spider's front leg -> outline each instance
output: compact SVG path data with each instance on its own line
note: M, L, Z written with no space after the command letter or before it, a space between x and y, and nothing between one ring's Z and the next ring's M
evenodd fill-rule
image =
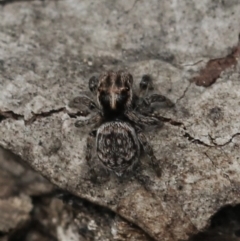
M68 104L69 107L71 108L75 108L81 111L83 111L84 110L89 112L90 110L91 112L94 111L99 110L98 106L96 105L94 101L93 101L85 94L80 94L80 95L72 99Z
M161 103L165 104L168 107L173 107L174 105L174 104L171 100L164 96L159 94L153 94L145 98L144 99L144 100L149 107L151 104L155 104L156 102L156 104Z
M101 122L102 116L100 113L100 109L99 108L91 98L90 98L85 94L80 94L80 95L74 98L70 101L68 105L70 108L74 108L78 109L81 115L87 117L87 118L80 120L79 120L75 122L75 126L79 128L90 124L96 124L96 125Z
M157 175L157 176L161 176L161 171L160 164L156 157L155 156L152 148L150 144L149 144L147 139L143 133L139 131L139 132L137 133L138 139L140 143L143 148L144 152L148 155L150 159L154 169Z
M174 104L171 100L164 96L160 94L153 94L149 95L149 92L153 90L153 82L151 76L147 75L143 75L143 76L140 82L139 88L140 90L139 95L136 102L136 110L141 113L144 114L148 114L153 112L154 111L154 107L157 107L158 104L164 105L167 107L172 107L175 105Z
M100 125L102 119L102 115L99 113L95 113L97 114L94 114L88 118L86 119L78 120L75 122L75 126L78 128L80 128L84 126L94 124L94 126L96 126Z
M125 115L129 120L133 122L137 125L143 127L145 129L149 126L154 127L158 127L158 128L162 126L163 124L160 120L154 117L149 116L145 116L138 113L132 110L127 110L126 112L125 110Z
M98 106L89 96L91 96L91 93L86 92L82 92L80 95L72 99L68 104L69 107L78 109L81 113L83 115L88 115L89 113L99 111L100 109ZM98 83L98 78L94 76L89 79L88 87L89 85L89 90L94 94L96 94Z

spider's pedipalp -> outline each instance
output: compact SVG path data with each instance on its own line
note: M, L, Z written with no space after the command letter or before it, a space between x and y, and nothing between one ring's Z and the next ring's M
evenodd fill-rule
M139 85L140 86L140 90L144 91L145 90L150 89L148 90L153 90L153 88L152 77L149 75L143 75Z
M88 86L89 84L89 89L91 92L96 93L98 85L99 80L98 79L96 76L92 76L89 80Z

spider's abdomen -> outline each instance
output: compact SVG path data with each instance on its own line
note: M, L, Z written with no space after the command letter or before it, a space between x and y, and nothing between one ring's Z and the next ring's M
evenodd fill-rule
M114 121L112 122L108 122L101 125L97 132L97 155L99 159L103 164L107 168L115 172L119 177L127 170L132 167L139 158L140 148L138 140L134 129L129 123L118 121Z

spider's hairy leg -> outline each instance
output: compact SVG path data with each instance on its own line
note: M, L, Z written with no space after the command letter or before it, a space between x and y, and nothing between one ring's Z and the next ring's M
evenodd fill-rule
M151 161L155 171L156 171L156 173L159 177L161 174L160 164L159 162L155 156L152 148L148 142L146 137L145 136L142 132L138 132L137 134L139 142L140 142L143 148L145 153L148 155Z
M89 133L87 140L86 153L86 158L87 164L89 168L90 177L93 182L98 183L103 183L109 180L110 174L107 169L102 166L101 165L97 159L96 161L96 132L98 131L94 130L93 131Z
M87 138L86 153L86 159L88 164L92 163L91 162L92 156L93 158L93 153L95 142L95 131L91 131L93 132L90 132Z
M139 95L142 96L146 95L147 94L149 93L147 92L153 90L153 86L152 77L149 75L143 75L139 85L140 91Z
M68 106L72 108L76 108L80 110L84 107L90 109L88 110L93 110L91 111L98 109L98 107L95 103L95 102L90 99L89 97L84 94L82 94L74 98L69 102Z
M147 190L145 191L151 191L151 187L153 186L153 182L151 181L149 176L143 174L144 169L142 164L140 163L142 162L139 162L137 167L135 168L134 169L134 176L139 183Z
M173 107L174 105L174 103L170 100L164 96L160 94L153 94L149 95L149 92L153 90L153 84L152 77L149 75L143 75L143 76L140 82L140 90L139 95L136 102L136 108L139 112L144 114L151 113L154 111L154 108L152 104L158 104L162 103L163 104L167 107Z
M129 110L125 112L125 114L129 119L131 121L138 125L145 126L152 126L161 127L163 124L160 120L154 117L141 115L134 111Z
M96 151L96 129L89 134L89 135L87 139L87 143L86 158L88 166L90 170L89 171L91 180L96 183L103 183L109 180L110 176L110 174L108 170L100 164L101 163L97 160Z
M167 105L167 107L173 107L174 105L174 104L171 100L164 96L159 94L153 94L149 96L144 99L147 105L149 106L154 103L161 103L161 102Z
M98 84L99 80L96 76L92 76L89 80L89 87L90 91L94 93L94 95L97 91Z
M97 113L93 115L86 119L81 120L77 120L75 123L75 127L80 128L84 126L94 124L96 126L100 123L102 119L102 115L99 113Z

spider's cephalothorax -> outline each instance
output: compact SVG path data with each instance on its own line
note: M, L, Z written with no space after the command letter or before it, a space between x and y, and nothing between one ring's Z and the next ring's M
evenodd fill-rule
M102 108L105 115L107 115L113 113L113 115L117 115L123 112L124 112L125 109L130 107L132 102L132 86L133 80L132 76L128 73L121 71L117 72L107 72L100 76L98 84L97 92L97 96L98 102Z
M94 105L92 100L85 95L75 98L71 103L80 103L87 108L91 106L96 107L88 111L92 113L89 118L85 120L78 120L75 125L78 127L88 124L93 124L93 131L89 136L87 146L87 153L86 158L90 166L97 166L92 162L98 161L108 170L112 171L120 177L126 172L134 167L139 160L141 150L144 150L150 157L154 165L158 165L152 149L143 133L147 126L160 126L161 122L156 118L151 116L153 109L151 106L154 102L166 102L170 107L173 103L162 95L156 94L145 96L152 88L152 82L150 76L144 75L140 84L140 90L139 94L133 93L133 80L132 75L127 72L121 71L116 72L110 71L103 74L98 78L94 77L90 78L89 83L89 88L91 92L97 96L98 107ZM81 105L74 104L75 108Z

